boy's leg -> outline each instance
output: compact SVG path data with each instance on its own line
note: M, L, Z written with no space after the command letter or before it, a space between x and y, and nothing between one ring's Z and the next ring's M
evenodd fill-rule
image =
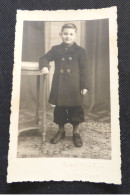
M72 124L73 126L73 134L75 134L79 133L79 124L72 123L74 124Z
M82 107L80 106L74 106L72 107L68 107L68 122L70 122L70 123L75 125L75 132L77 130L76 125L78 125L83 122L84 122L84 111Z
M56 106L54 110L54 123L59 124L57 125L62 125L67 123L67 114L66 107Z
M54 110L54 121L57 125L58 123L59 129L58 131L52 140L51 141L52 144L56 144L57 143L62 139L65 137L64 125L67 121L67 114L66 109L67 108L63 107L56 106Z
M79 129L79 124L73 124L73 140L75 147L80 147L84 144L82 144L82 140L80 136Z
M77 147L81 147L82 145L82 140L80 136L79 129L79 124L84 121L84 111L82 107L80 106L76 106L78 107L68 107L68 115L69 121L73 126L73 141L75 146Z

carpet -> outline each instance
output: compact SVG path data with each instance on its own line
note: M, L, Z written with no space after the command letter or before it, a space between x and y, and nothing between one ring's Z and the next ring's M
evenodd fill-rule
M57 130L57 125L53 123L53 108L49 108L47 111L47 126L46 139L45 143L42 143L42 138L40 130L36 129L31 130L24 132L21 133L18 138L18 144L17 157L20 158L33 158L50 157L54 157L59 158L57 157L76 158L101 159L111 159L111 135L110 120L110 116L103 115L103 117L99 116L98 117L98 121L96 115L95 116L95 118L92 117L94 114L89 114L84 117L86 118L85 122L80 125L80 132L83 143L83 146L80 148L76 148L73 143L72 136L72 127L69 123L65 127L65 132L66 134L65 139L61 140L59 143L55 144L51 144L50 141L52 137L56 134ZM33 113L28 111L25 109L20 109L19 124L19 129L24 127L27 124L31 126L35 122L35 118ZM42 114L40 110L39 112L40 120L40 125L41 123L41 118ZM101 114L103 113L102 111Z

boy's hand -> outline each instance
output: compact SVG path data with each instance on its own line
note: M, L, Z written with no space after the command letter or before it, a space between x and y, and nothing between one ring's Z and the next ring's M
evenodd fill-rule
M42 72L42 74L48 74L49 72L48 68L46 67L45 67L41 70Z
M88 91L87 89L82 89L81 92L82 95L86 95Z

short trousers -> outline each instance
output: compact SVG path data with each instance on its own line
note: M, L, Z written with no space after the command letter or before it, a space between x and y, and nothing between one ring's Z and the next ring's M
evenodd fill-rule
M60 106L56 106L54 110L54 122L59 125L63 125L67 123L71 123L73 125L77 125L82 122L84 121L84 111L82 107L81 106L65 107Z

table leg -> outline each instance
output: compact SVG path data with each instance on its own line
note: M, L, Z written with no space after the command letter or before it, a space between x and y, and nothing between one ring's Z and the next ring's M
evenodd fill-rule
M46 130L47 126L46 128L46 75L43 75L43 95L42 110L42 132L43 142L45 142Z

